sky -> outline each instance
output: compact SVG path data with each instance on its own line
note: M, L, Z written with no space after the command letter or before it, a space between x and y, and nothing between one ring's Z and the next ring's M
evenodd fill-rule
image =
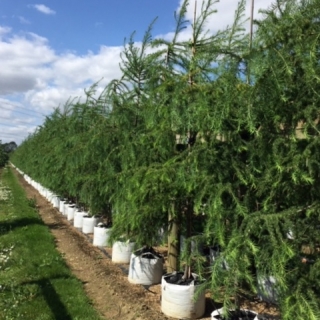
M46 116L50 115L54 109L62 105L70 98L85 96L83 91L98 80L101 88L113 79L117 78L121 75L119 67L121 53L125 39L135 32L134 40L139 42L150 23L157 17L152 33L154 38L159 37L169 38L175 27L174 12L180 8L183 0L40 0L36 2L29 0L0 0L0 139L3 143L13 141L19 144L40 125L44 122ZM220 0L214 7L219 11L212 16L207 26L211 33L224 28L232 23L238 0ZM260 19L259 9L268 9L273 0L255 0L255 18ZM190 0L187 16L191 21L196 0ZM247 0L245 16L250 17L251 0ZM189 30L185 30L185 39L190 37ZM197 0L199 9L203 0ZM249 30L249 20L245 26Z

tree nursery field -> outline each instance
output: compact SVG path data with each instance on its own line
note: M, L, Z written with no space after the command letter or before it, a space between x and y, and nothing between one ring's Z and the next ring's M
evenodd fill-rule
M152 31L155 20L149 26L141 43L134 42L134 33L126 40L121 57L121 77L112 81L101 91L98 83L85 90L85 100L70 99L46 118L43 124L10 155L10 161L32 185L36 187L67 215L71 214L78 227L85 228L85 223L97 223L102 217L105 237L112 248L112 261L116 258L116 249L123 248L119 257L129 259L129 281L147 286L160 285L161 300L156 303L164 316L180 319L207 318L213 319L257 319L263 312L251 306L243 306L243 301L255 302L257 297L274 308L284 320L301 319L320 320L320 113L320 47L320 0L276 0L259 21L251 20L254 27L247 32L244 19L245 0L240 0L234 16L234 23L223 30L207 31L205 23L216 15L214 0L206 0L190 22L185 16L190 1L185 0L175 16L176 27L171 39L153 38ZM165 263L157 249L160 243L167 248ZM186 29L191 31L187 42L181 35ZM216 302L209 315L207 300ZM152 293L142 292L141 297Z

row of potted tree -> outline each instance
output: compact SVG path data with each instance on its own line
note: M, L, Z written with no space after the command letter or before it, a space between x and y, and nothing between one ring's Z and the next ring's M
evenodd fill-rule
M320 168L319 143L319 13L320 7L319 0L300 1L290 0L277 1L265 12L262 20L255 22L256 30L251 38L244 30L244 0L240 1L233 24L224 30L207 33L206 24L215 15L214 0L204 1L200 13L195 10L193 22L187 21L186 14L189 2L185 0L175 16L176 28L171 39L152 38L152 23L145 33L141 44L134 42L134 33L125 44L121 57L122 78L112 81L101 92L98 83L85 92L86 101L69 100L63 108L58 108L47 118L42 126L22 143L11 158L12 162L34 179L62 196L90 209L91 214L104 214L112 223L111 241L121 238L132 239L140 246L152 247L159 239L159 230L163 230L168 237L168 272L181 271L180 283L188 283L196 273L201 284L199 294L204 289L203 278L214 300L223 302L225 312L235 309L239 312L242 297L257 294L260 283L277 283L277 302L283 319L315 319L319 318L319 191ZM218 249L214 264L208 265L193 247L198 241ZM180 234L186 238L184 249L180 252ZM191 38L186 42L183 37L185 30L190 30Z
M120 264L129 264L128 280L132 283L148 286L161 283L164 271L164 261L163 256L153 249L149 247L144 247L135 251L135 243L124 239L119 239L112 244L112 262ZM92 216L82 208L71 202L66 199L61 198L53 192L34 180L14 165L11 165L23 176L26 181L51 203L53 207L70 221L74 227L86 234L93 234L93 246L105 247L110 245L109 240L111 229L108 225L101 222L102 217L98 216ZM175 286L170 290L165 286L167 277L170 281L171 276L166 275L163 280L162 308L164 312L172 313L171 305L174 300L184 303L180 308L174 308L174 314L179 318L180 316L189 318L190 314L197 317L203 314L205 306L205 299L204 295L197 299L196 304L192 299L194 295L194 288L190 294L188 287L185 295L181 299L181 294L187 289L181 290L178 297L176 294Z

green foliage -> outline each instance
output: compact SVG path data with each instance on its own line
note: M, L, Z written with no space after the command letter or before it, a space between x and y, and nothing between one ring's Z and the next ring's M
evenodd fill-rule
M226 29L214 33L206 31L206 24L215 12L214 1L205 1L193 22L185 19L189 1L184 1L179 12L175 13L176 28L171 40L152 38L152 23L146 32L141 45L134 43L134 33L124 45L121 64L122 78L111 81L100 96L96 97L96 85L86 91L86 102L68 101L63 109L56 109L36 133L28 138L14 153L12 160L18 167L49 188L90 208L92 213L112 210L113 240L123 236L134 239L138 244L153 246L159 239L159 229L168 230L168 211L180 227L180 233L189 239L180 259L207 279L215 299L223 301L225 307L239 307L237 298L243 294L257 294L257 275L275 277L279 294L278 301L283 319L319 319L320 276L319 271L319 179L320 175L319 134L319 20L320 0L280 0L264 12L263 20L255 22L257 28L251 46L244 28L245 1L240 1L233 24ZM190 250L192 239L221 247L221 253L216 263L208 267L203 260ZM186 28L191 29L191 39L185 42L181 36ZM302 258L315 263L304 265Z
M1 143L1 139L0 142L0 168L4 167L7 163L9 159L9 156L4 144Z

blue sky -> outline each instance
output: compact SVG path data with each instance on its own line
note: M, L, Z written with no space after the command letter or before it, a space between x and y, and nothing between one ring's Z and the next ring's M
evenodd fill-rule
M4 142L15 141L19 143L39 125L43 122L45 116L51 113L53 109L66 102L69 97L83 96L84 89L102 78L101 86L120 76L119 65L124 38L128 38L136 30L135 40L140 41L147 27L154 18L158 18L153 30L153 36L169 37L175 26L173 14L180 6L183 0L41 0L34 2L27 0L0 0L0 59L1 63L0 80L0 140ZM221 0L216 6L218 13L213 16L207 27L213 32L224 27L232 22L238 0ZM273 0L255 0L255 15L257 19L259 8L268 8ZM187 16L192 19L195 0L191 0ZM246 14L249 18L251 0L247 0ZM187 29L184 37L189 37ZM199 8L202 0L197 1Z
M154 18L158 17L154 30L155 34L170 32L174 26L173 13L178 7L180 1L174 0L81 0L54 0L41 2L42 7L36 4L31 4L23 0L0 0L1 10L2 14L0 22L5 25L9 25L15 33L19 33L32 32L44 36L50 40L50 44L56 51L61 53L67 50L75 51L79 54L84 54L88 51L97 52L101 45L116 46L123 44L123 39L129 36L133 31L137 30L137 41L143 34L143 32Z

